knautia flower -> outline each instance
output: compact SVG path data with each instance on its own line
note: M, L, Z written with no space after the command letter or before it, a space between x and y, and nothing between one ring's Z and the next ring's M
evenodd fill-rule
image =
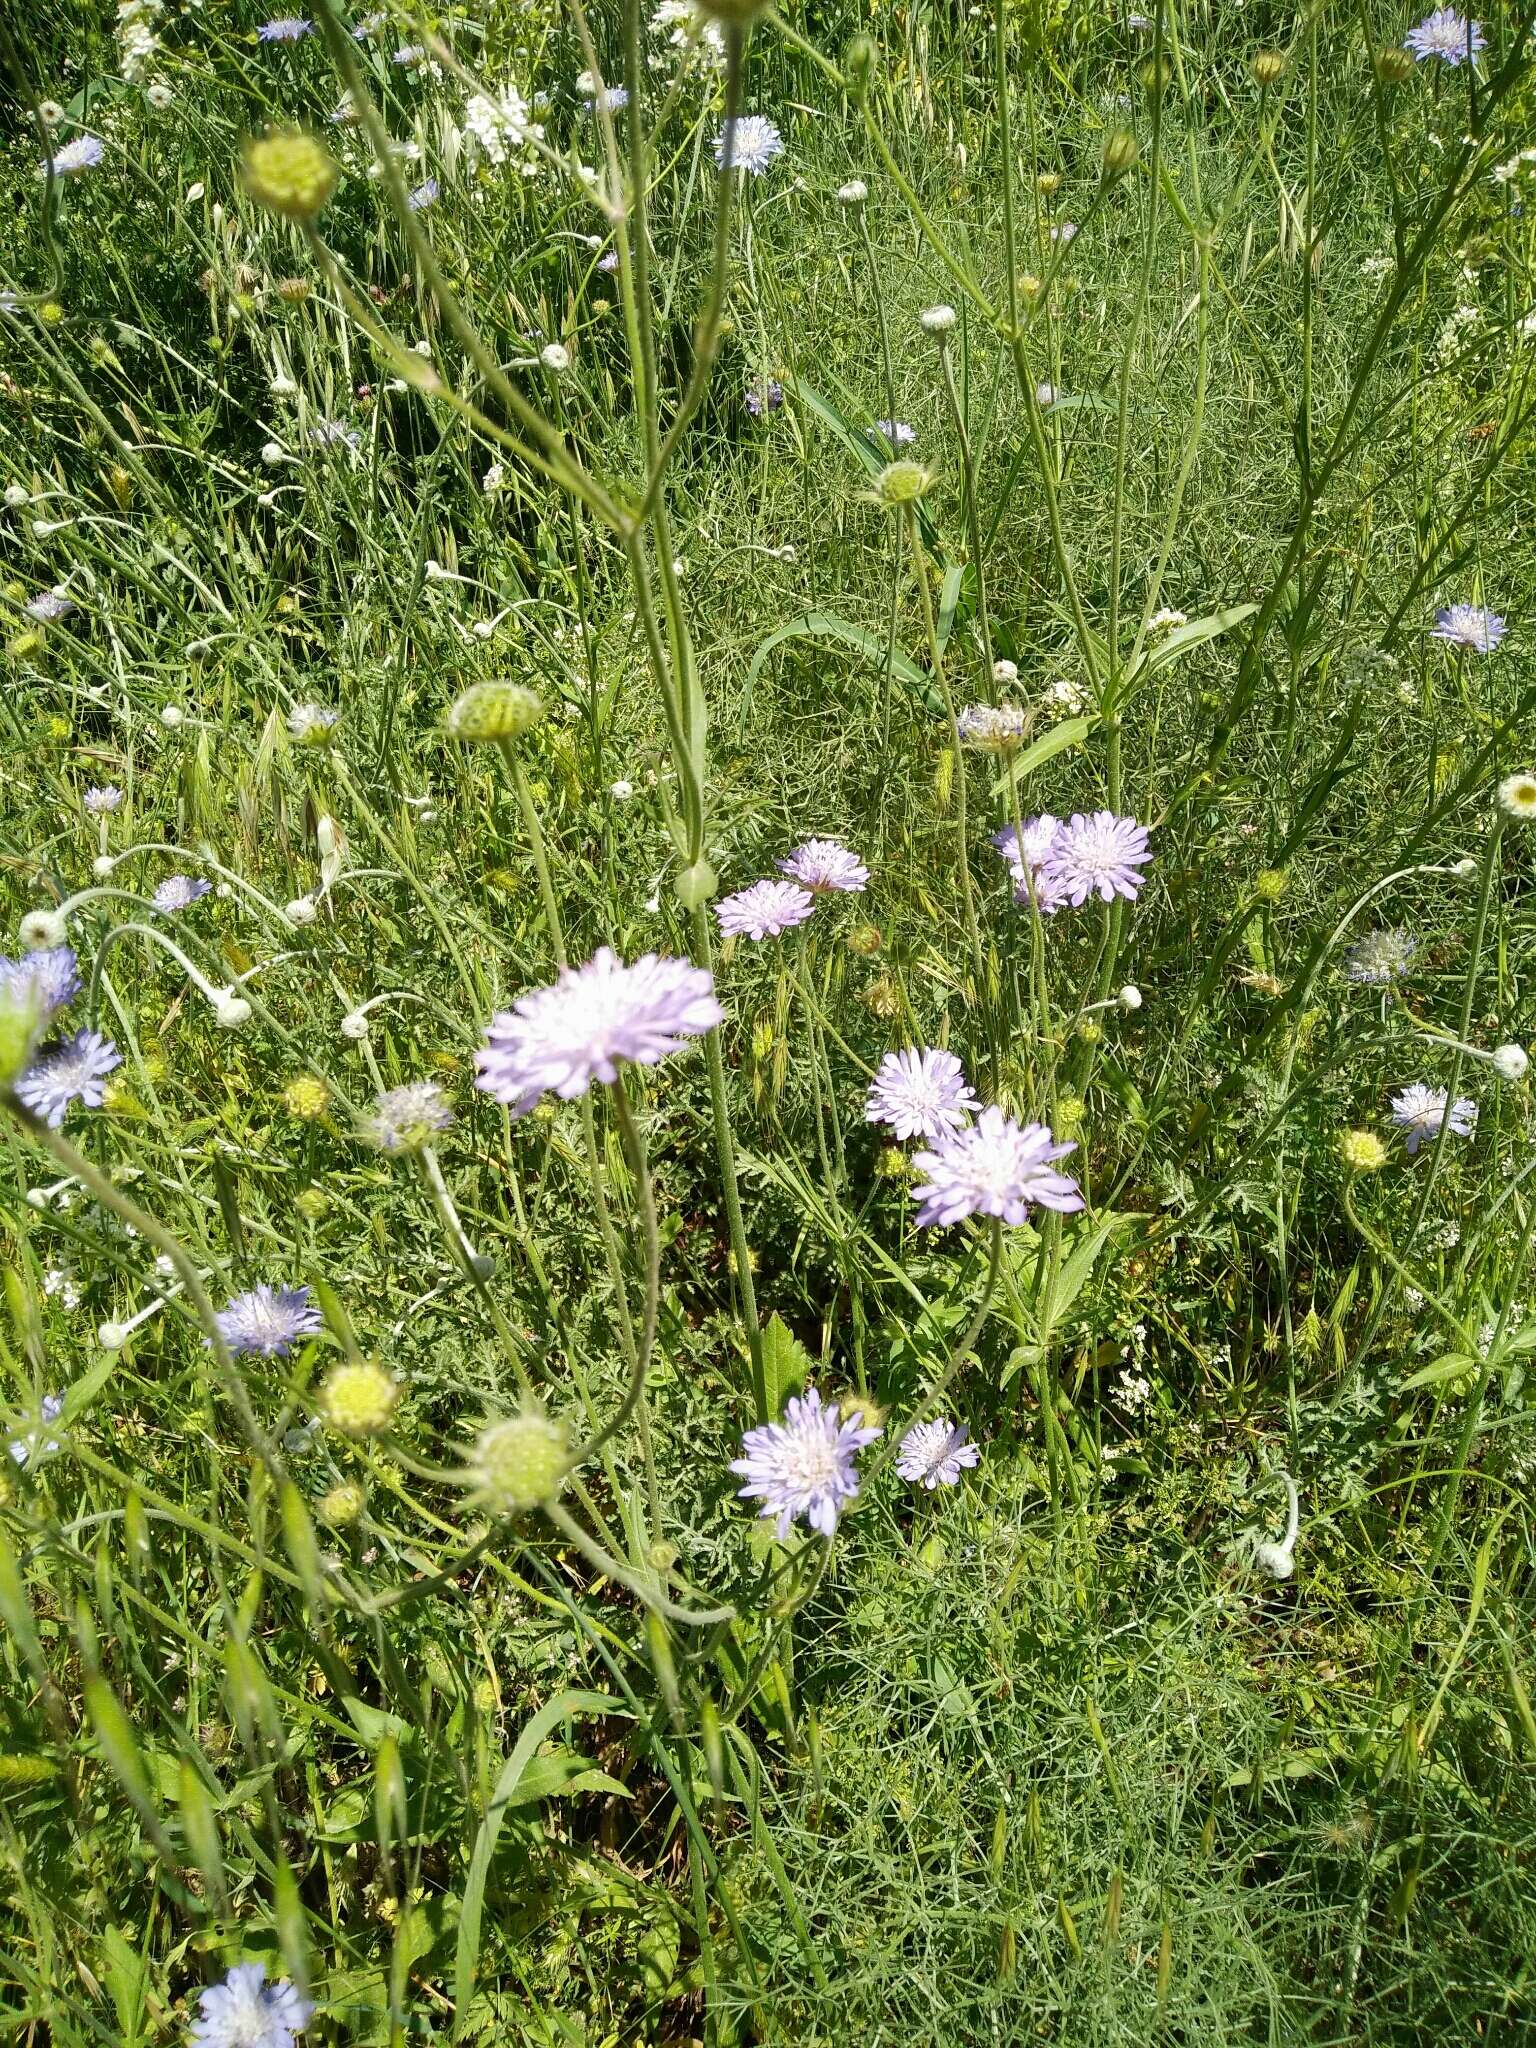
M1522 821L1529 821L1536 817L1536 775L1529 771L1521 771L1504 778L1498 786L1497 799L1500 807L1509 817Z
M0 955L0 989L12 995L32 994L36 1001L41 1029L77 996L82 985L76 952L68 944L31 951L18 960Z
M789 855L776 863L779 870L813 894L858 893L866 889L870 878L868 869L856 855L836 840L812 839L803 843Z
M63 1412L64 1398L61 1393L55 1392L44 1396L40 1403L38 1424L24 1435L11 1438L7 1446L9 1455L19 1468L36 1459L56 1454L60 1448L59 1440L46 1434L48 1426L55 1422Z
M883 439L894 451L915 444L917 437L916 429L907 422L891 419L879 419L872 423L868 431L871 437Z
M1469 1099L1457 1098L1447 1110L1448 1091L1414 1083L1390 1099L1393 1122L1404 1130L1405 1150L1409 1156L1415 1155L1426 1140L1437 1135L1443 1122L1457 1136L1470 1136L1475 1128L1478 1114L1477 1105Z
M322 1328L322 1316L312 1304L309 1287L279 1288L263 1283L236 1296L214 1318L220 1333L232 1355L287 1356L294 1344Z
M86 791L80 801L93 818L104 818L109 811L115 811L123 799L123 793L114 782L106 782Z
M360 432L341 419L322 419L310 427L306 436L309 445L321 449L343 448L353 454L361 447L361 437Z
M1033 1204L1067 1214L1086 1207L1076 1181L1055 1171L1053 1163L1077 1149L1072 1141L1057 1142L1048 1128L1036 1122L1020 1126L995 1105L984 1109L974 1124L913 1157L914 1169L928 1178L910 1191L919 1208L916 1220L920 1226L950 1226L972 1216L994 1217L1013 1225L1024 1222Z
M441 1088L432 1081L410 1082L380 1094L361 1126L362 1135L380 1150L394 1156L417 1151L432 1143L436 1135L453 1124L453 1111Z
M782 382L770 379L749 384L745 393L745 405L750 415L755 418L780 408L785 400Z
M764 879L723 899L714 907L722 936L744 935L755 941L778 936L806 921L814 911L814 897L805 887L788 881Z
M1486 48L1486 38L1479 23L1468 19L1453 8L1445 7L1431 13L1406 35L1403 47L1410 51L1418 62L1436 57L1454 66Z
M412 212L428 211L440 198L440 184L437 178L429 177L409 191L406 204Z
M569 1431L564 1421L533 1404L514 1415L490 1423L480 1432L463 1475L469 1489L468 1504L501 1516L524 1513L557 1498L570 1467Z
M1417 948L1417 941L1401 929L1371 931L1349 948L1346 954L1346 975L1351 982L1373 985L1388 985L1406 974Z
M787 1540L793 1521L803 1518L812 1529L830 1540L842 1510L859 1494L856 1454L883 1433L880 1428L842 1421L838 1404L825 1405L817 1388L788 1400L783 1421L759 1426L743 1434L741 1457L731 1462L730 1469L747 1481L739 1490L739 1498L760 1500L759 1517L774 1520L778 1540Z
M958 1484L963 1470L977 1466L980 1456L979 1448L971 1442L967 1426L951 1424L947 1418L940 1417L916 1425L902 1438L895 1463L900 1476L932 1492L941 1486L952 1487Z
M334 709L310 702L306 702L295 706L288 714L287 729L291 737L302 744L318 745L323 743L337 724L340 713Z
M99 165L104 157L104 144L98 137L84 132L66 143L38 166L37 176L45 179L51 170L54 176L62 178L76 176Z
M963 1128L980 1102L968 1084L960 1058L945 1050L931 1047L886 1053L866 1095L865 1121L887 1125L900 1140L920 1136L937 1143Z
M177 875L168 878L156 887L151 900L155 909L163 913L180 912L211 891L211 886L205 879Z
M1478 652L1487 653L1497 648L1508 633L1505 618L1480 607L1465 603L1458 603L1438 611L1430 637Z
M54 623L68 617L79 608L64 590L52 590L39 593L27 603L24 609L27 616L44 623Z
M1135 901L1144 879L1139 870L1152 859L1147 829L1132 819L1103 810L1092 814L1075 813L1061 825L1041 863L1041 876L1047 891L1067 903L1079 906L1095 894L1108 904L1117 898Z
M294 17L276 17L260 25L256 32L259 41L270 43L300 41L313 33L313 22L306 18Z
M1000 755L1015 753L1023 743L1028 731L1028 714L1020 707L1011 705L993 706L978 703L967 706L959 714L956 723L961 742L982 751Z
M774 123L764 115L741 114L734 123L723 126L717 136L714 147L717 167L723 171L728 167L753 176L762 176L784 147L781 135Z
M623 110L629 103L629 93L625 87L611 85L585 102L585 111L590 115L606 112L612 114Z
M189 2037L195 2048L290 2048L313 2014L313 2005L302 1999L286 1978L268 1986L264 1964L250 1963L235 1965L222 1983L204 1989L200 1996L198 2017L192 2023Z
M1042 864L1051 850L1062 827L1059 819L1052 814L1046 813L1023 820L1021 843L1020 828L1011 825L993 835L992 842L1008 863L1014 882L1016 900L1022 905L1032 903L1044 910L1055 910L1064 898L1043 882Z
M477 1087L511 1107L515 1116L527 1114L547 1091L569 1100L587 1093L594 1081L615 1082L621 1062L652 1066L723 1020L710 973L683 960L648 954L630 966L604 947L585 966L563 970L556 984L519 997L511 1010L498 1013L487 1028L486 1042L476 1053Z
M60 1128L71 1105L77 1101L89 1108L100 1108L104 1103L106 1077L123 1063L114 1044L96 1031L82 1030L38 1057L15 1081L15 1093L19 1101L52 1128Z

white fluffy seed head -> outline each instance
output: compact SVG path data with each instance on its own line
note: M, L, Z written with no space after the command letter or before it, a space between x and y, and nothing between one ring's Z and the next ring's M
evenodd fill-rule
M1139 1010L1143 1002L1142 993L1135 984L1128 984L1119 989L1117 1001L1127 1011Z
M361 1009L346 1013L339 1027L342 1037L352 1042L360 1043L368 1038L370 1030L369 1018Z
M289 901L285 907L285 914L291 924L302 927L312 925L315 921L317 914L316 904L310 897L304 896Z
M1257 1566L1277 1581L1289 1578L1294 1572L1295 1561L1293 1548L1289 1544L1265 1542L1256 1547L1254 1554Z
M159 714L159 719L163 727L173 730L179 727L183 722L184 714L181 708L173 703L163 706Z
M23 917L18 928L19 942L28 951L54 948L66 944L67 930L65 918L56 910L34 910Z
M215 1021L222 1029L239 1030L250 1020L252 1013L251 1005L231 988L216 993L214 1004Z
M106 880L113 874L116 864L115 859L108 855L100 855L92 862L92 872L94 877L99 880Z
M955 308L945 303L926 308L919 316L922 328L931 335L943 335L951 331L957 323L957 314Z
M866 201L868 196L868 188L864 181L855 179L848 182L838 189L836 196L841 204L851 207L859 205Z
M540 359L545 368L557 374L567 371L570 366L570 355L565 347L557 343L549 343L540 351Z
M99 1325L97 1332L98 1343L105 1350L113 1352L120 1350L127 1340L128 1332L120 1322L106 1321Z

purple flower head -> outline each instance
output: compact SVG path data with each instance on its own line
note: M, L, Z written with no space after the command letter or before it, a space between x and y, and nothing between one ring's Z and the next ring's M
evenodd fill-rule
M195 2048L291 2048L315 2010L286 1979L267 1986L264 1964L236 1964L222 1983L204 1989L200 1996L198 2016L190 2028L190 2038Z
M322 449L341 447L355 453L361 445L361 435L357 430L341 420L320 420L309 429L307 438L311 446Z
M745 395L745 404L750 415L755 418L780 408L783 404L784 394L782 382L770 379L748 384Z
M1023 820L1021 857L1019 829L1010 826L993 835L992 842L1008 863L1014 881L1015 899L1020 905L1028 905L1032 900L1039 909L1053 913L1066 899L1060 888L1046 880L1043 866L1062 829L1062 821L1049 813Z
M1146 827L1105 810L1088 815L1076 813L1060 826L1039 867L1044 893L1078 907L1094 894L1107 903L1118 897L1135 901L1144 879L1138 871L1152 858Z
M1370 985L1389 985L1407 973L1417 947L1417 941L1403 929L1373 930L1353 944L1345 955L1347 978L1354 983Z
M960 1059L946 1050L928 1048L921 1050L910 1049L886 1054L871 1084L866 1098L865 1121L888 1125L899 1140L919 1136L940 1144L947 1136L962 1129L980 1102L968 1084Z
M296 42L305 38L313 32L313 23L306 18L294 17L276 17L258 26L257 33L258 40L269 43L286 42Z
M177 875L168 878L155 889L152 900L155 909L163 913L178 912L189 908L191 904L210 892L212 886L204 879Z
M58 148L49 159L38 165L38 176L46 177L51 166L53 174L60 178L74 176L99 165L104 157L104 144L99 138L88 133L83 133Z
M62 589L38 593L24 608L27 615L35 620L45 623L53 623L68 617L78 608L75 603Z
M450 1126L454 1120L451 1106L438 1085L430 1081L408 1082L378 1095L372 1113L363 1120L362 1135L386 1154L397 1155L415 1151L431 1143L436 1134Z
M123 791L117 785L109 784L104 786L96 786L86 790L82 798L83 807L90 815L99 816L117 811L123 799Z
M60 1392L44 1395L40 1404L38 1425L22 1436L11 1438L7 1447L12 1460L20 1467L37 1458L56 1454L60 1448L60 1442L46 1434L47 1426L58 1420L63 1411L64 1397Z
M17 1098L52 1128L60 1128L71 1105L77 1101L92 1109L103 1106L105 1078L122 1063L114 1044L95 1031L82 1030L47 1051L22 1073L14 1085Z
M311 1303L309 1287L276 1288L264 1283L236 1296L214 1317L220 1333L232 1355L286 1356L295 1342L322 1329L322 1316Z
M440 183L435 177L428 177L409 192L407 199L408 207L413 211L420 212L430 209L437 201L440 196Z
M874 422L867 432L872 438L883 439L894 452L916 443L917 431L907 422L891 419L881 419Z
M621 1062L653 1065L720 1022L724 1014L714 994L712 975L686 961L648 954L629 967L604 947L583 968L563 970L557 984L528 993L491 1019L484 1046L476 1052L477 1087L510 1106L517 1117L528 1113L546 1091L568 1100L587 1093L594 1080L613 1083Z
M733 125L728 123L720 129L715 142L715 160L719 169L732 168L753 176L762 176L784 147L781 135L774 123L762 115L750 113L738 116Z
M617 272L620 266L620 260L617 250L610 249L600 257L596 266L598 271L607 274L611 274Z
M962 1470L979 1464L980 1449L970 1441L968 1427L954 1424L942 1417L915 1425L902 1439L896 1459L896 1468L900 1476L933 1492L940 1486L952 1487L958 1484Z
M1478 1114L1477 1105L1467 1098L1457 1098L1447 1111L1447 1090L1431 1088L1416 1082L1391 1098L1392 1120L1405 1131L1405 1151L1411 1158L1425 1142L1438 1134L1442 1123L1446 1123L1453 1135L1469 1137L1475 1128Z
M919 1206L918 1225L952 1225L974 1215L995 1217L1014 1226L1025 1221L1032 1203L1068 1214L1086 1207L1076 1182L1054 1170L1054 1163L1076 1149L1072 1142L1057 1142L1048 1128L1035 1122L1020 1127L996 1105L984 1108L974 1125L944 1139L934 1149L916 1154L912 1163L928 1180L911 1191Z
M813 894L862 892L869 883L869 871L857 856L836 840L812 839L803 843L790 854L776 863L779 871Z
M787 1402L783 1422L760 1426L744 1433L741 1456L729 1468L747 1481L739 1490L740 1498L761 1500L760 1517L775 1520L778 1539L786 1540L794 1519L803 1518L811 1528L830 1540L842 1509L859 1494L856 1453L882 1434L879 1428L841 1422L838 1405L824 1406L819 1391L813 1388Z
M587 99L584 103L584 110L589 116L595 113L605 111L611 114L623 110L629 104L629 94L627 89L621 86L606 87L596 98Z
M778 935L806 921L814 910L814 898L807 889L789 881L765 879L721 900L716 906L716 916L723 936L743 934L756 941Z
M1008 754L1016 751L1027 735L1030 717L1021 707L1013 705L994 706L978 703L964 707L957 719L957 732L962 743L986 752ZM1001 843L1001 833L993 843Z
M1454 66L1463 63L1469 56L1486 48L1486 39L1478 22L1470 21L1451 7L1445 7L1432 12L1406 35L1404 45L1420 63L1431 58L1438 58Z
M33 951L17 961L0 955L0 990L16 996L29 989L35 994L43 1025L77 996L82 985L75 950L67 945Z
M1489 653L1498 647L1507 634L1506 618L1474 605L1458 603L1437 612L1437 622L1430 637L1481 653Z

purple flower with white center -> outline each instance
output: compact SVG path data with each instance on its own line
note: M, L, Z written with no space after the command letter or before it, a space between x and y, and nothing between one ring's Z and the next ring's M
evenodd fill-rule
M298 742L306 744L320 744L338 723L340 714L336 709L305 701L296 705L289 712L286 723L290 736Z
M778 935L808 920L814 909L814 898L807 889L790 881L765 879L721 900L716 906L717 919L723 936L745 935L756 941Z
M323 449L344 447L350 452L356 452L361 445L361 436L357 430L341 420L320 420L309 429L307 438L311 446Z
M992 842L1008 863L1016 884L1022 887L1028 873L1038 869L1051 850L1061 829L1061 821L1052 814L1047 813L1024 820L1021 828L1011 825L993 835Z
M776 863L779 870L813 894L860 893L866 888L870 879L868 869L856 855L836 840L812 839L803 843L790 854Z
M20 995L29 990L34 994L44 1025L78 995L82 985L76 952L67 944L31 952L17 961L0 955L0 989L11 995Z
M123 790L115 784L87 788L82 798L82 803L86 812L94 816L100 816L115 812L123 801Z
M24 608L27 615L35 620L46 623L57 622L71 615L77 608L75 602L62 589L38 593Z
M883 438L893 451L916 444L917 432L908 422L889 419L881 419L874 422L867 431L872 438Z
M956 1055L938 1048L911 1049L885 1054L867 1093L864 1120L888 1126L900 1140L920 1136L939 1144L966 1125L970 1113L979 1107L979 1101L967 1081L962 1064Z
M104 157L104 143L97 137L85 132L66 143L38 166L38 176L46 178L51 167L54 176L61 178L75 176L99 165Z
M986 752L1008 754L1017 750L1027 735L1029 716L1022 707L1012 705L994 706L978 703L963 708L955 722L961 743Z
M297 17L276 17L258 26L257 33L258 40L266 43L295 42L304 39L313 32L313 24L309 19Z
M82 1030L44 1053L20 1075L14 1086L18 1100L53 1129L60 1128L71 1105L78 1101L90 1109L103 1106L105 1078L122 1064L115 1045L96 1031Z
M220 1334L232 1355L287 1356L294 1343L322 1329L322 1316L312 1304L308 1286L278 1289L264 1283L235 1296L214 1318Z
M442 1090L432 1081L415 1081L379 1094L371 1114L363 1120L362 1131L366 1139L391 1156L417 1151L430 1143L436 1134L453 1124L453 1112Z
M204 1989L199 1998L199 2013L189 2032L194 2048L292 2048L297 2036L307 2024L314 2010L285 1978L268 1986L264 1964L252 1963L233 1966L223 1983Z
M28 1431L25 1436L12 1438L7 1445L10 1456L18 1466L23 1466L32 1460L57 1453L61 1447L59 1441L45 1434L46 1427L56 1421L63 1412L64 1396L56 1392L44 1396L40 1404L38 1426Z
M1074 813L1058 830L1039 868L1045 894L1076 906L1095 894L1108 904L1118 897L1135 901L1144 879L1138 870L1152 859L1147 830L1133 819L1104 810L1089 815Z
M623 110L629 104L629 94L627 89L621 86L606 87L600 94L584 103L585 110L588 115L605 111L611 114Z
M152 900L155 909L163 913L181 912L210 892L211 886L205 879L177 875L168 878L155 889Z
M1405 930L1373 930L1351 946L1346 953L1346 975L1351 982L1368 985L1389 985L1407 973L1418 944Z
M430 176L410 191L407 197L407 205L414 213L430 209L440 197L440 183L436 178Z
M1458 603L1437 612L1437 622L1429 637L1482 653L1489 653L1498 647L1508 633L1505 617L1470 604Z
M398 67L410 69L418 68L428 61L428 54L424 46L415 44L400 45L392 54L391 63Z
M629 966L604 947L582 968L563 970L556 984L519 997L511 1010L498 1013L488 1026L485 1045L476 1052L477 1086L524 1116L547 1091L569 1100L587 1093L594 1080L613 1084L621 1062L653 1066L723 1020L710 972L687 961L648 954Z
M1053 1163L1077 1149L1071 1141L1057 1142L1048 1128L1035 1122L1020 1126L995 1105L983 1109L976 1123L913 1157L913 1166L928 1179L911 1190L919 1206L917 1224L949 1226L975 1215L994 1217L1014 1226L1025 1221L1032 1204L1067 1214L1086 1207L1076 1181L1055 1171Z
M784 147L780 132L772 121L762 115L749 113L738 116L735 122L722 127L715 141L715 160L719 169L732 168L753 176L762 176Z
M617 251L610 249L600 257L596 266L597 270L605 274L612 274L618 271L620 264L620 259Z
M1474 1132L1478 1114L1477 1104L1466 1098L1457 1098L1447 1111L1448 1094L1445 1089L1433 1089L1416 1082L1391 1098L1392 1119L1405 1133L1405 1151L1411 1158L1428 1139L1437 1135L1443 1122L1456 1136L1467 1137Z
M968 1427L961 1425L952 1425L947 1418L940 1417L916 1425L903 1437L895 1463L899 1475L931 1492L940 1486L953 1487L959 1483L962 1471L979 1464L980 1450L970 1439Z
M1479 23L1472 21L1452 8L1446 7L1432 12L1405 36L1404 45L1421 62L1436 57L1454 66L1462 64L1469 56L1486 48L1486 39Z
M784 394L782 382L770 379L748 385L745 395L745 404L750 415L755 418L780 408L783 404Z
M842 1509L859 1494L856 1453L882 1435L880 1428L841 1421L838 1404L825 1405L815 1388L788 1400L783 1421L754 1428L743 1435L742 1454L729 1468L748 1482L739 1489L740 1498L761 1500L760 1517L775 1520L777 1538L787 1540L794 1519L803 1518L811 1528L830 1540Z

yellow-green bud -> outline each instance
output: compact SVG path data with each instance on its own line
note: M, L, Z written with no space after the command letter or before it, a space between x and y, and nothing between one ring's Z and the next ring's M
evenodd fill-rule
M1385 85L1400 85L1407 82L1413 74L1415 67L1413 56L1406 48L1398 46L1386 46L1375 52L1374 65L1378 79Z
M312 1185L305 1188L294 1198L295 1206L303 1217L312 1224L321 1221L330 1212L331 1198L322 1188Z
M708 903L717 892L718 882L716 872L708 860L701 858L680 873L675 884L675 891L678 901L685 909L692 911Z
M1372 1173L1381 1170L1388 1161L1387 1147L1375 1133L1358 1128L1341 1133L1338 1140L1338 1152L1347 1170L1354 1174Z
M1251 61L1251 71L1256 82L1263 88L1271 87L1279 82L1287 69L1288 59L1285 53L1272 48L1258 50Z
M447 715L446 728L453 737L469 742L495 742L523 737L541 722L545 714L543 702L531 688L508 681L492 681L474 684L459 695Z
M1165 54L1160 59L1154 58L1148 59L1140 68L1139 74L1142 85L1149 92L1165 91L1174 79L1174 68L1171 58Z
M499 1516L524 1512L555 1500L564 1482L570 1463L569 1435L565 1423L533 1405L512 1416L490 1424L478 1436L467 1475L473 1488L469 1503Z
M0 985L0 1088L8 1088L28 1066L44 1021L42 1001L36 983L30 980L23 980L17 985Z
M317 1503L317 1512L321 1521L331 1528L348 1527L359 1518L366 1504L366 1493L364 1487L356 1481L345 1481L331 1488Z
M927 469L916 461L901 460L886 464L875 479L875 496L879 503L888 508L897 508L916 503L930 487L932 479Z
M319 1405L326 1422L345 1435L360 1437L375 1435L387 1427L399 1398L399 1385L383 1367L366 1361L352 1361L335 1366L320 1391Z
M868 36L859 35L850 42L844 54L844 70L851 96L857 101L862 101L872 85L878 54L875 44Z
M1256 875L1253 886L1255 896L1264 902L1277 902L1288 892L1289 878L1284 871L1275 869L1264 869Z
M340 168L318 138L304 131L279 131L247 141L243 154L243 177L246 190L260 205L291 220L305 222L314 219L328 203L340 176Z
M1135 135L1126 128L1112 133L1105 142L1102 154L1102 172L1106 183L1118 180L1131 170L1138 160L1140 153L1139 143Z

